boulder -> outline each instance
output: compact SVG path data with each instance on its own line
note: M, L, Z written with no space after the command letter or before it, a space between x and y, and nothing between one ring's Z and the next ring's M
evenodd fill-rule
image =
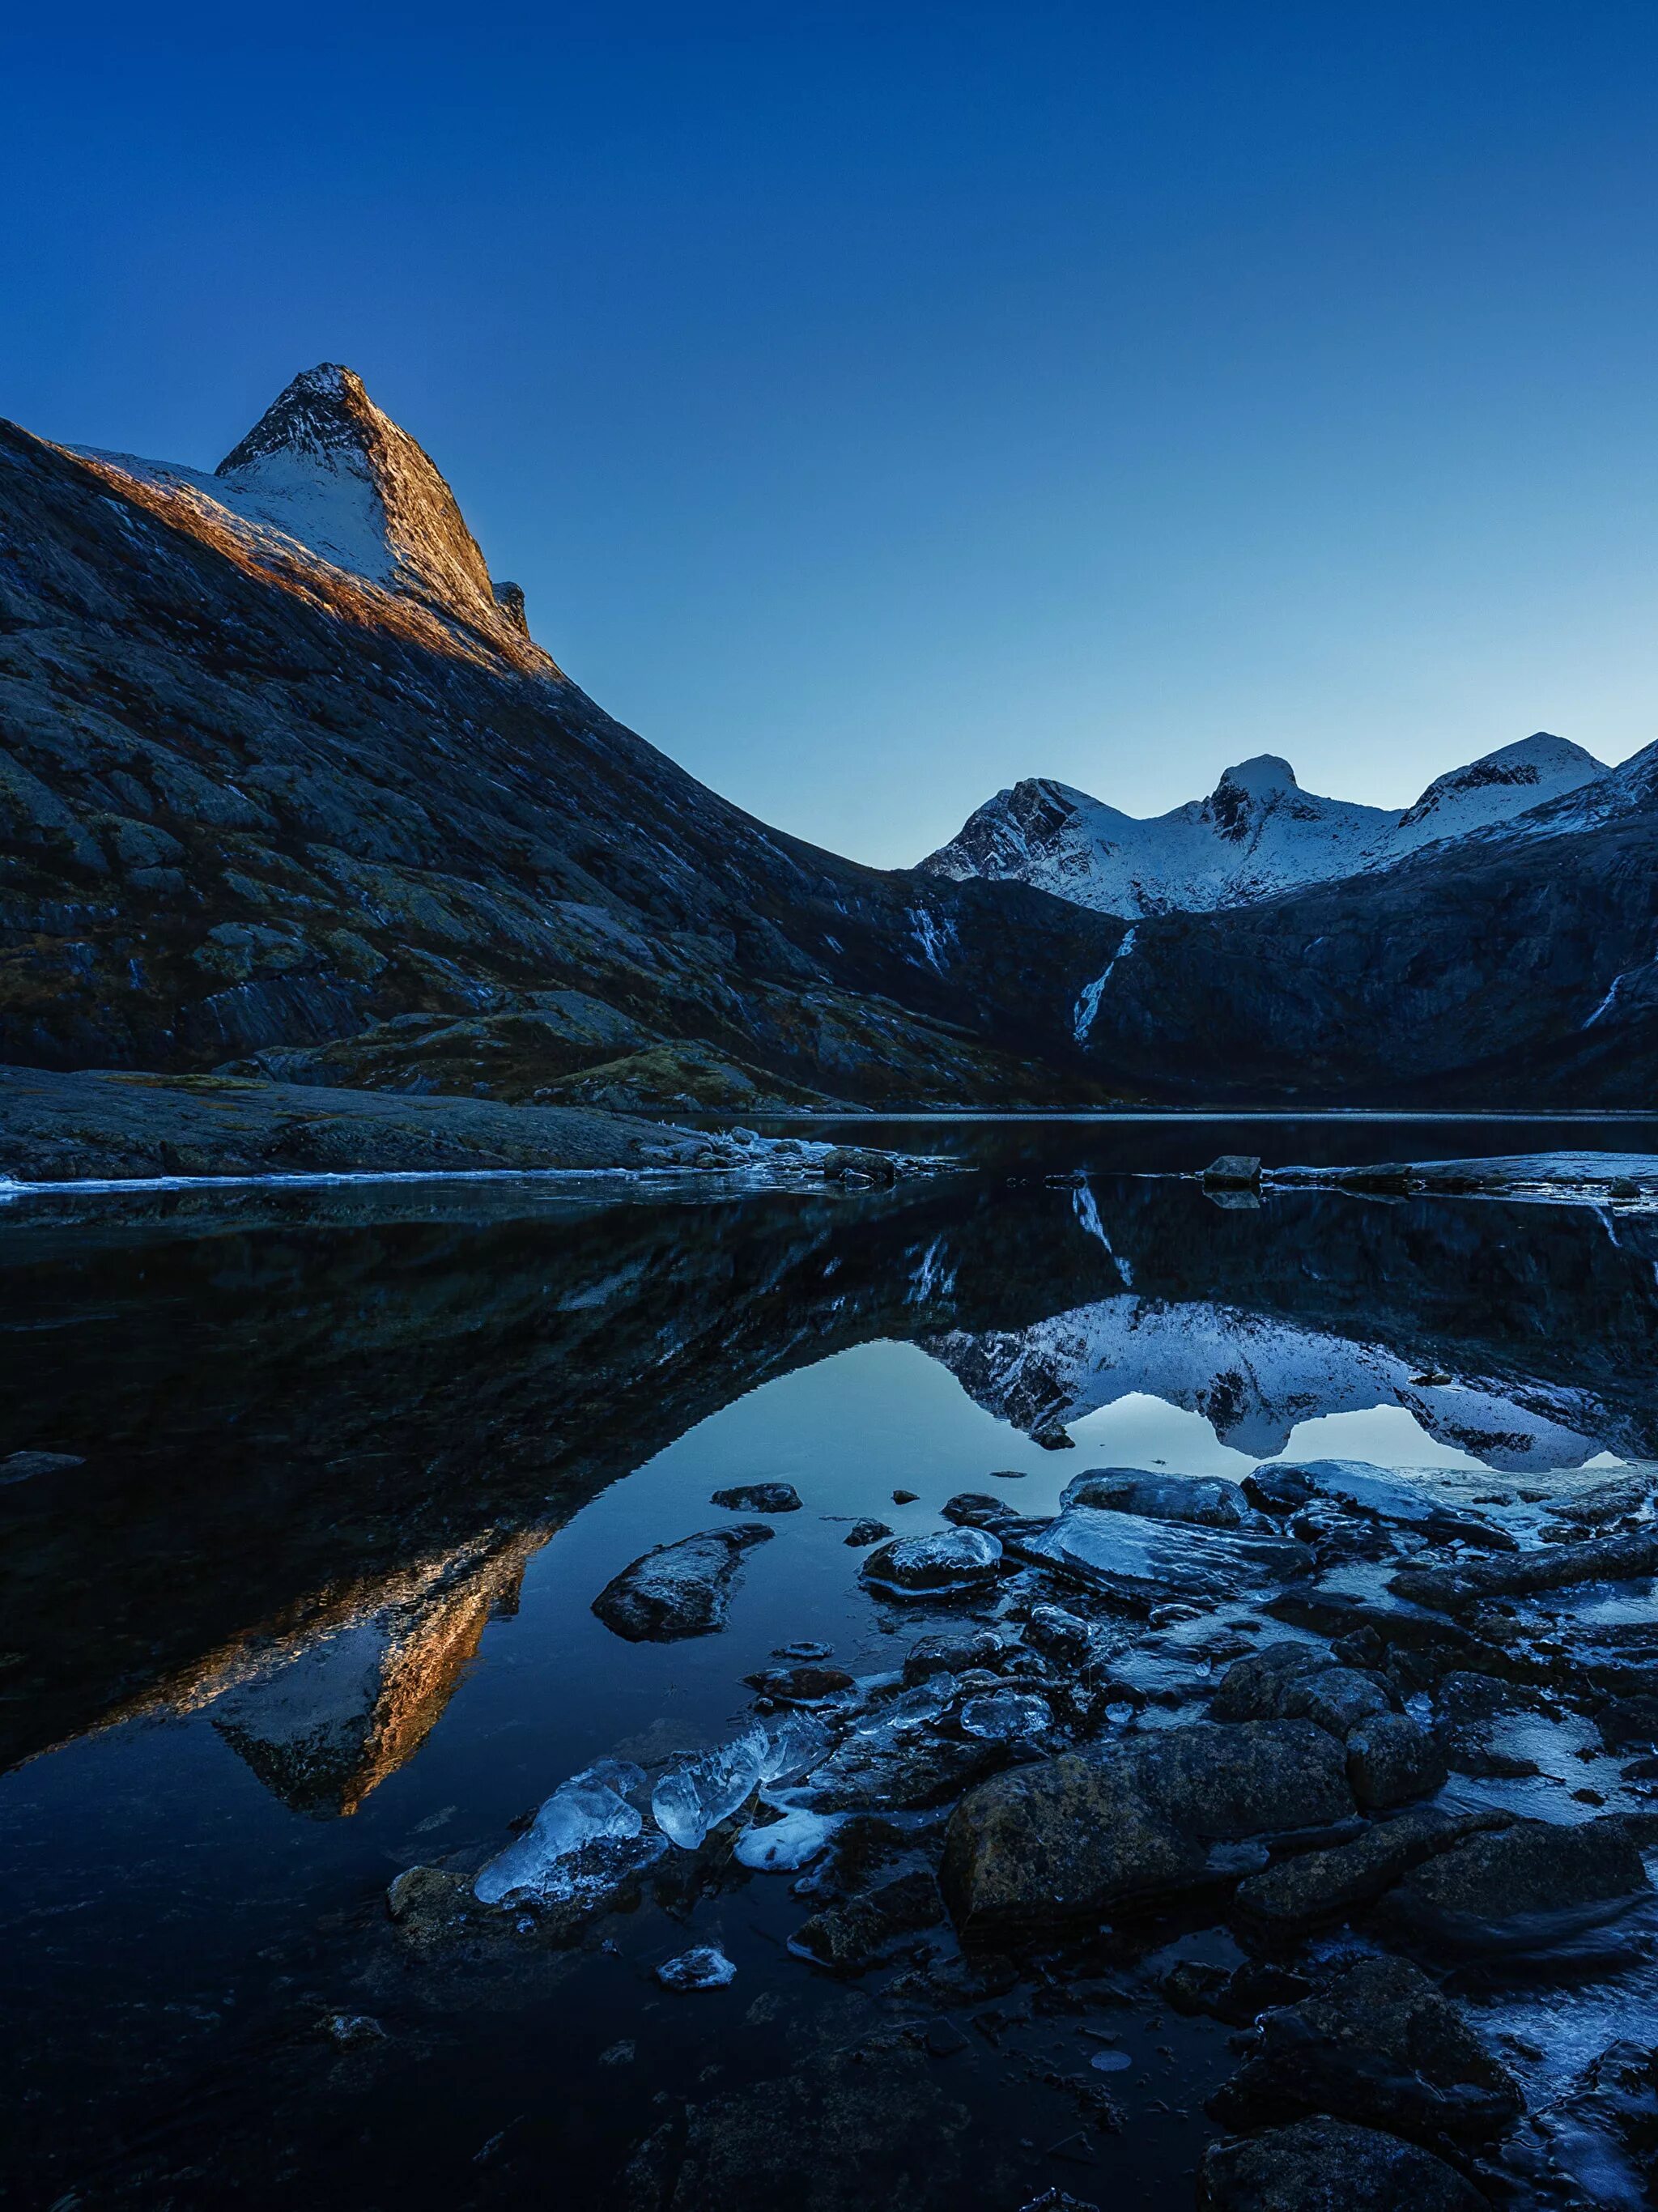
M1171 1475L1126 1468L1103 1468L1084 1470L1067 1485L1060 1499L1063 1509L1077 1504L1095 1506L1159 1520L1226 1528L1244 1528L1258 1520L1237 1484L1222 1480Z
M1359 1807L1368 1811L1383 1811L1436 1792L1448 1780L1447 1759L1433 1735L1408 1714L1385 1711L1359 1723L1346 1737L1348 1777Z
M1360 1723L1394 1711L1398 1703L1397 1695L1380 1675L1351 1668L1329 1665L1295 1675L1284 1683L1278 1710L1283 1717L1306 1717L1343 1740Z
M802 1500L793 1485L778 1480L733 1486L714 1492L710 1502L717 1506L740 1512L776 1514L801 1510Z
M1236 1916L1245 1929L1270 1941L1286 1941L1371 1905L1415 1867L1472 1833L1507 1825L1509 1815L1491 1812L1455 1814L1432 1808L1418 1808L1380 1824L1338 1845L1289 1857L1242 1882L1233 1900Z
M1211 1877L1211 1844L1327 1824L1352 1813L1340 1749L1325 1732L1303 1720L1221 1728L1201 1723L1118 1747L1102 1757L1063 1756L999 1774L964 1797L948 1823L941 1881L957 1925L964 1929L1040 1928L1101 1914L1199 1885Z
M1375 2129L1321 2118L1278 2128L1246 2140L1224 2141L1208 2146L1198 2172L1199 2212L1489 2212L1486 2200L1455 2169L1419 2146Z
M1209 2113L1224 2125L1250 2126L1314 2112L1382 2127L1413 2137L1479 2140L1502 2134L1523 2112L1523 2099L1512 2076L1491 2057L1461 2014L1421 1971L1404 1960L1370 1958L1347 1966L1315 1996L1261 2016L1254 2053L1208 2103Z
M1658 1572L1658 1526L1649 1526L1630 1533L1572 1544L1558 1544L1466 1563L1454 1568L1406 1569L1393 1577L1388 1588L1408 1602L1438 1611L1455 1612L1492 1598L1529 1595L1587 1581L1622 1580Z
M748 1550L771 1539L774 1531L762 1523L747 1523L699 1534L647 1553L618 1574L594 1600L592 1610L612 1632L631 1641L666 1641L713 1632L722 1627L742 1559Z
M1306 1644L1285 1640L1268 1645L1234 1662L1222 1677L1211 1705L1211 1717L1217 1722L1242 1722L1279 1717L1284 1692L1291 1680L1317 1670L1326 1663L1316 1649Z
M996 1537L980 1528L963 1528L927 1535L898 1539L882 1547L863 1563L860 1578L885 1595L903 1598L930 1598L975 1593L993 1584L1002 1566L1003 1547Z
M1261 1182L1261 1161L1257 1156L1223 1155L1212 1163L1202 1173L1201 1180L1207 1188L1255 1189Z
M903 1662L902 1677L906 1686L911 1686L938 1673L961 1674L973 1668L993 1668L1005 1656L1003 1639L993 1628L981 1628L941 1632L921 1638L909 1650Z
M1005 1745L986 1738L950 1736L929 1729L893 1727L852 1735L807 1778L805 1790L812 1809L822 1812L892 1812L916 1810L943 1803L1002 1766L1009 1754Z
M1386 1900L1383 1911L1419 1936L1470 1948L1527 1946L1573 1927L1594 1924L1615 1916L1631 1899L1651 1889L1641 1855L1621 1819L1607 1816L1567 1827L1521 1820L1500 1832L1471 1837L1408 1874Z

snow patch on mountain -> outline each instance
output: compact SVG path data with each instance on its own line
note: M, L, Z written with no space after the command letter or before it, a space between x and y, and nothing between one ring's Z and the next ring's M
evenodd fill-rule
M1270 898L1304 885L1389 867L1427 846L1491 828L1606 778L1605 765L1567 739L1540 732L1436 779L1412 806L1395 811L1303 792L1287 760L1264 754L1227 769L1211 796L1153 818L1133 817L1072 787L1043 778L1023 781L979 808L956 838L920 864L925 872L959 880L972 877L1021 880L1080 905L1132 919L1172 912L1217 910Z
M303 566L313 561L385 590L418 600L435 613L490 637L504 630L527 638L523 596L517 586L495 583L446 482L420 445L376 405L353 370L327 362L297 376L213 472L86 447L66 449L168 496L226 528L256 557Z

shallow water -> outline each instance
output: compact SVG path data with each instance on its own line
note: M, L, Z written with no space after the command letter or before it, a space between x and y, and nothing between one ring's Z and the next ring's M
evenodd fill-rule
M647 1767L726 1739L750 1717L743 1677L807 1638L856 1675L892 1668L930 1621L864 1590L847 1526L872 1515L902 1534L932 1530L953 1492L1000 1487L1023 1512L1049 1512L1078 1468L1102 1464L1232 1476L1286 1451L1411 1470L1454 1499L1567 1468L1658 1457L1658 1220L1636 1211L1290 1193L1240 1208L1166 1176L1232 1149L1310 1164L1552 1148L1658 1152L1658 1124L1338 1121L857 1122L811 1131L954 1156L958 1170L881 1194L573 1193L543 1183L71 1194L14 1200L0 1229L1 1452L60 1452L80 1463L1 1486L0 1856L10 2203L495 2206L552 2187L573 2207L749 2202L730 2141L701 2183L679 2172L688 2118L756 2087L748 2126L844 2148L849 2109L862 2138L850 2166L819 2154L801 2203L1015 2208L1056 2185L1087 2201L1182 2203L1209 2125L1201 2100L1234 2064L1222 2030L1137 2000L1084 2016L1058 2003L997 2040L905 1987L902 1957L853 1982L831 1981L786 1948L808 1911L786 1876L729 1869L701 1891L611 1917L574 1950L411 1960L385 1920L387 1881L416 1863L475 1870L565 1778L610 1754ZM667 1644L625 1643L592 1613L598 1591L641 1551L725 1521L712 1491L759 1480L793 1482L805 1504L745 1559L724 1632ZM1513 2033L1533 2009L1574 2052L1646 2002L1645 1956L1570 1993L1505 1986L1488 2001ZM676 1995L653 1979L664 1960L717 1942L738 1968L728 1988ZM1169 1925L1114 1959L1132 1993L1146 1951L1235 1959L1228 1936ZM1122 2131L1089 2130L1073 2084L1107 2075ZM1625 1590L1555 1607L1604 1620L1650 1617L1649 1599Z

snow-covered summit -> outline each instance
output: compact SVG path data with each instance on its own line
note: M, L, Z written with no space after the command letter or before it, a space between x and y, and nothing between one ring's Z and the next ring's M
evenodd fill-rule
M315 559L492 636L504 629L527 638L522 592L516 586L495 583L446 480L421 446L374 404L356 373L337 363L325 363L297 375L212 473L90 448L72 448L84 457L210 514L258 553Z
M1263 754L1227 769L1210 796L1151 819L1131 817L1072 787L1044 778L1023 781L978 809L955 839L920 864L925 872L959 880L973 876L1022 880L1081 905L1130 918L1179 911L1208 911L1249 903L1309 884L1386 868L1423 848L1522 814L1606 775L1606 767L1582 746L1540 732L1436 779L1412 806L1398 811L1319 796L1302 790L1287 760Z

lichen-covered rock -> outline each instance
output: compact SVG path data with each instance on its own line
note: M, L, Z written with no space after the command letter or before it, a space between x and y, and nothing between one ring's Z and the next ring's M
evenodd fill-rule
M1209 2146L1199 2170L1199 2212L1488 2212L1486 2200L1453 2166L1416 2144L1370 2128L1321 2118L1278 2128L1245 2140L1225 2141Z
M1268 1939L1284 1941L1369 1906L1413 1868L1473 1832L1507 1825L1508 1815L1489 1812L1455 1814L1432 1808L1418 1808L1371 1827L1356 1838L1327 1849L1295 1855L1241 1882L1233 1906L1239 1922L1251 1932Z
M699 1534L644 1554L612 1579L594 1601L592 1610L614 1632L631 1641L665 1641L711 1632L722 1626L741 1560L748 1550L771 1539L774 1531L762 1523L748 1523Z
M1590 1924L1615 1915L1633 1898L1651 1890L1641 1855L1622 1820L1609 1816L1567 1827L1521 1820L1498 1832L1473 1836L1410 1873L1388 1897L1384 1910L1422 1935L1473 1948L1527 1943L1575 1925Z
M1524 2104L1515 2080L1487 2052L1462 2015L1416 1966L1399 1959L1363 1959L1337 1974L1323 1990L1294 2005L1262 2014L1254 2052L1209 2102L1210 2114L1226 2125L1256 2125L1310 2112L1375 2125L1413 2136L1479 2139L1501 2134L1520 2116Z
M978 1930L1060 1924L1196 1886L1208 1878L1212 1844L1329 1823L1352 1813L1339 1746L1311 1723L1291 1721L1224 1728L1198 1724L1090 1758L1067 1755L997 1776L964 1797L947 1826L942 1881L957 1924Z
M1430 1732L1405 1712L1381 1711L1351 1729L1346 1739L1348 1775L1357 1802L1365 1810L1385 1810L1435 1793L1446 1783L1448 1771L1443 1753Z

